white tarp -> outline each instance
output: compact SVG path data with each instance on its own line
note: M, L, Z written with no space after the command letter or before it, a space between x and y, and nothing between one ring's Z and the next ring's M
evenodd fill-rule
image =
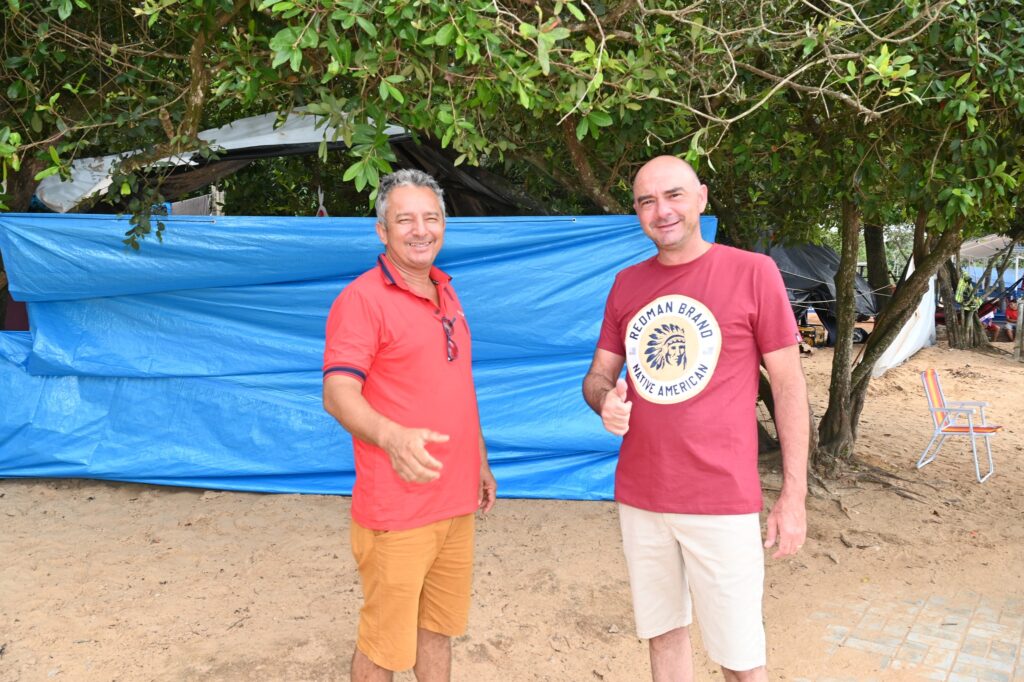
M965 241L961 246L960 251L960 257L964 260L986 260L999 253L1004 250L1011 241L1010 237L994 235L985 236Z
M298 110L289 114L282 125L275 127L277 115L273 113L241 119L221 127L200 132L197 136L216 150L233 150L285 145L318 144L323 141L333 142L342 139L336 128L324 125L324 118L303 113ZM70 179L63 182L58 175L50 176L41 181L36 190L36 197L51 210L62 213L69 211L85 199L107 189L112 182L111 173L114 163L141 152L137 150L100 157L77 159L72 162ZM163 164L182 165L192 163L194 152L155 161L154 166ZM404 128L388 126L384 133L390 136L405 134Z
M987 261L998 254L1004 251L1011 241L1010 237L995 235L989 235L965 241L962 245L960 251L960 257L962 261L974 262L976 266L978 261ZM1008 286L1020 279L1024 262L1024 245L1017 244L1014 248L1003 277L1003 285ZM977 281L984 271L984 267L968 267L968 274Z
M902 328L893 342L883 353L872 370L872 378L881 377L888 369L901 364L923 347L934 345L936 341L935 320L936 307L935 292L936 277L932 276L929 281L928 288L917 308ZM906 278L910 276L915 268L912 259L907 268Z

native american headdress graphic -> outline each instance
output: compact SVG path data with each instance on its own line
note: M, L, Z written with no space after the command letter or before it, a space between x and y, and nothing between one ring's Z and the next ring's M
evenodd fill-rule
M686 340L682 328L675 324L667 323L657 327L650 333L645 352L648 365L654 370L659 370L666 366L678 366L686 368Z

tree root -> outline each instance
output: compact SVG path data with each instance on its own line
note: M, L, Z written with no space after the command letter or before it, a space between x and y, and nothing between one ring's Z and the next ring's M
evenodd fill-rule
M928 498L910 487L924 486L940 493L940 488L923 480L910 479L893 472L855 458L846 464L845 471L838 477L838 481L845 481L862 490L860 483L872 483L903 498L924 504L930 503ZM808 473L809 491L812 497L817 497L835 502L840 512L851 518L850 512L842 500L843 494L831 486L837 481L830 481L811 469Z
M909 479L892 472L859 460L855 460L856 465L862 470L858 474L858 478L863 474L873 474L880 477L893 479L914 485L922 485L930 488L940 493L939 487L925 481L913 479Z

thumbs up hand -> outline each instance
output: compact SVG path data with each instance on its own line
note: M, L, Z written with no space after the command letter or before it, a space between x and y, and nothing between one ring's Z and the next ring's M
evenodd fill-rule
M629 419L632 403L626 400L627 389L625 380L621 378L617 382L615 388L607 391L602 401L601 414L602 422L607 430L616 435L623 435L629 430Z

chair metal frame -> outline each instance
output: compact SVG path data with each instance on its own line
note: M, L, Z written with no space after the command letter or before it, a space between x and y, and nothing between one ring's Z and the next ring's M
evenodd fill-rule
M943 393L937 370L931 369L920 373L934 427L934 431L931 439L916 464L919 469L935 460L946 438L952 436L965 436L970 438L976 477L979 483L984 482L995 472L989 437L1002 430L1002 426L987 423L985 409L989 403L981 401L947 401ZM978 455L977 440L979 436L984 438L988 462L988 472L982 477ZM975 423L975 417L980 417L980 423Z

